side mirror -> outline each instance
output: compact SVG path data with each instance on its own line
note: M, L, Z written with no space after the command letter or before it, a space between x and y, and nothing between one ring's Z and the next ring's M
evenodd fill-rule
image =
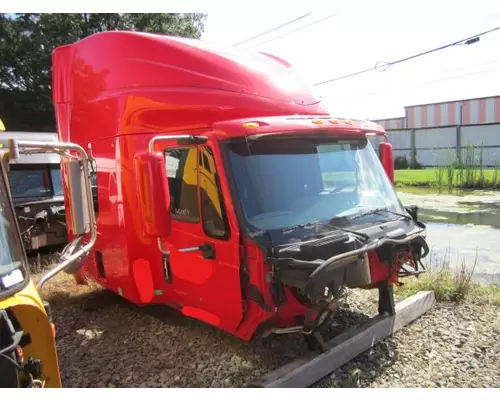
M40 278L36 286L38 291L50 279L65 269L69 273L74 273L80 270L82 266L81 259L89 254L97 239L97 231L89 175L89 157L83 148L79 144L59 142L26 141L7 138L9 159L17 159L21 152L26 153L57 153L63 156L65 161L61 165L64 171L63 178L65 191L69 199L69 211L66 215L68 230L77 237L73 242L67 245L57 266L53 268ZM82 236L90 232L90 237L85 243ZM81 159L75 158L71 151L77 152Z
M415 222L418 222L418 206L416 205L408 205L410 206L405 206L406 211L407 211Z
M82 160L74 159L63 159L62 162L64 166L66 185L65 189L68 195L69 207L69 212L66 213L66 218L68 227L71 234L77 237L86 233L90 224L89 219L89 209L86 196L85 186L87 178L84 173L82 166Z
M144 224L144 237L156 238L169 236L171 231L171 214L170 197L165 160L163 156L159 151L154 153L146 153L140 154L135 157L135 173L137 188L139 199L139 207L141 211Z
M383 167L391 182L394 184L394 160L393 149L391 144L387 142L382 142L384 143L380 143L379 148L380 159Z

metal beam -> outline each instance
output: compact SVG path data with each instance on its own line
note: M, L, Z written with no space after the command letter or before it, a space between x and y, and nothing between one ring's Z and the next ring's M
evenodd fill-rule
M389 336L425 313L435 305L435 296L433 291L422 291L396 304L396 313L392 316L375 316L366 323L356 328L342 333L326 343L328 350L323 353L310 353L287 364L261 377L252 383L250 387L271 388L303 388L308 387L332 372L336 369Z

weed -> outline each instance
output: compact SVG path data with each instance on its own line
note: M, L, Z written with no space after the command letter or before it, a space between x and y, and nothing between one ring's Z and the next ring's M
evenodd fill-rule
M476 267L478 256L477 250L474 263L468 267L464 259L460 265L456 268L451 269L448 252L440 262L435 259L433 264L432 256L430 254L431 264L427 267L427 271L418 278L407 278L402 280L403 285L397 288L397 292L403 297L408 297L422 290L433 290L438 301L453 302L461 302L467 299L470 301L485 304L489 304L500 305L500 285L494 284L483 285L473 280L473 275Z

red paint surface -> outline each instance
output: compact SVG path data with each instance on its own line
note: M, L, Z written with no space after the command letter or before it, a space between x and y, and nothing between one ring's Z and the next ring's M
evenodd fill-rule
M182 314L186 316L198 319L207 323L211 325L218 326L220 325L220 318L216 315L210 313L205 310L188 306L182 307Z
M387 175L392 183L394 183L394 158L392 146L389 142L384 142L380 144L380 148L379 152L380 154L381 162Z
M406 109L408 124L407 128L414 128L415 126L415 109L414 107L413 107L406 108Z
M451 125L455 125L460 122L458 120L457 122L456 108L454 103L449 103L447 104L448 114L448 124Z
M114 31L97 34L73 44L57 48L53 54L53 97L60 141L72 141L86 148L92 143L92 156L96 159L99 213L97 217L98 238L94 248L86 259L82 273L102 282L107 288L138 304L146 302L165 304L179 308L185 314L202 320L248 341L262 322L272 318L280 326L294 325L294 316L305 314L307 308L299 303L290 291L286 292L288 301L280 307L274 306L265 276L270 267L265 264L261 253L249 239L240 237L240 231L219 148L219 140L231 137L272 132L297 132L306 134L320 130L333 135L340 132L355 135L365 135L361 122L331 124L325 109L309 88L296 79L292 67L282 60L262 55L250 55L235 49L215 49L199 41L170 38L166 36ZM202 225L172 220L170 235L162 238L163 247L170 250L171 283L165 281L162 258L155 239L143 235L143 224L135 171L135 155L148 150L148 142L153 136L168 134L203 134L209 137L207 145L212 149L219 177L231 235L225 240L207 238ZM272 311L266 312L256 303L245 298L249 287L241 287L240 279L242 267L248 268L250 282L257 286ZM215 246L216 258L212 260L203 258L201 252L181 253L177 249L197 246L208 241ZM95 251L102 252L106 277L98 278ZM243 128L242 122L257 121L263 126L257 130ZM324 124L316 125L304 117L322 116ZM156 150L163 151L175 142L157 142ZM67 177L63 176L63 183L67 194ZM151 297L155 290L163 293Z
M426 127L428 126L427 115L427 109L429 106L427 105L423 105L425 106L420 106L419 109L421 119L421 123L420 127Z
M144 152L135 156L135 176L137 181L139 204L140 206L139 211L143 221L143 234L147 237L156 238L160 236L169 236L171 233L170 229L171 225L170 198L167 178L165 173L166 169L164 154ZM156 201L161 197L163 201Z
M373 251L368 254L368 258L370 267L371 280L372 282L367 286L368 288L377 286L379 282L387 281L391 284L398 284L399 280L398 276L398 272L400 271L403 264L408 264L410 268L416 270L416 269L411 256L411 253L404 255L403 259L399 260L395 259L393 262L393 266L392 268L388 265L384 263L379 259L376 251Z
M479 113L478 117L479 119L478 123L480 124L482 124L486 123L487 119L486 113L487 99L481 99L479 101L478 99Z
M136 283L136 287L139 294L139 299L141 303L149 303L152 301L154 294L154 285L150 267L150 263L144 259L137 259L133 261L132 270L132 274L134 279Z
M375 284L381 281L387 280L391 282L394 281L394 273L392 275L388 265L385 264L380 261L375 251L373 251L368 254L368 259L370 267L370 271L372 283Z
M441 104L438 104L434 106L434 126L442 126L441 117L442 119Z

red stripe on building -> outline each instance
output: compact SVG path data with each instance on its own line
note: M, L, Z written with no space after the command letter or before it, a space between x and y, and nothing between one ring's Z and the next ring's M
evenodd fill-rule
M421 127L426 127L428 126L427 115L427 105L419 107L420 111L421 119Z
M447 103L446 105L448 112L448 122L447 120L448 125L456 125L457 123L456 107L455 103Z
M433 106L434 108L434 118L433 125L437 127L442 125L441 120L442 115L441 114L441 104L437 104Z
M478 123L481 124L487 123L486 108L486 99L480 99L479 102L478 107L479 105Z
M500 97L496 97L494 100L494 122L500 122Z
M412 108L406 108L407 120L407 128L413 128L415 124L414 109L414 107L410 107Z

